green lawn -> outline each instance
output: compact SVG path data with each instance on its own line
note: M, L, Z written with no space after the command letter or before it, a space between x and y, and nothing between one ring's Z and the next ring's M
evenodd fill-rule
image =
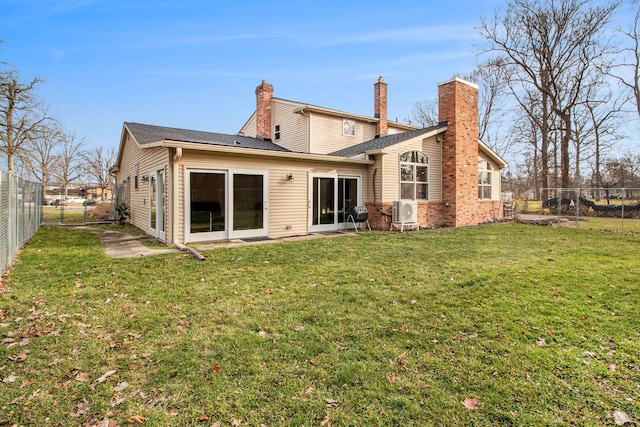
M354 236L206 251L209 261L198 261L182 253L121 260L104 258L96 235L62 228L43 227L24 249L0 292L0 425L95 425L108 418L120 425L140 421L153 426L219 425L400 426L537 425L613 425L616 410L640 421L640 305L638 253L640 235L596 230L503 224L491 226L402 233L364 233Z

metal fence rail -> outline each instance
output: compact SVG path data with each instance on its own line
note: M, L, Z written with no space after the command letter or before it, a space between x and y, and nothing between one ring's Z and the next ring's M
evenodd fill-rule
M41 222L41 210L43 189L42 184L26 180L4 171L0 171L0 273L4 274L15 255L28 239L32 237L38 229Z
M516 215L535 215L546 218L555 217L562 223L568 225L596 227L605 230L626 231L640 231L640 188L619 188L550 188L541 190L541 194L547 196L542 200L517 200Z

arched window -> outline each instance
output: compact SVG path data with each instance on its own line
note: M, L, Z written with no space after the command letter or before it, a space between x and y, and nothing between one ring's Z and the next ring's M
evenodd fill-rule
M480 157L478 165L478 199L492 199L491 189L492 191L492 168L490 162L486 161L481 158Z
M426 155L419 151L409 151L400 155L400 193L401 199L414 200L428 200L429 191L428 172L428 159Z

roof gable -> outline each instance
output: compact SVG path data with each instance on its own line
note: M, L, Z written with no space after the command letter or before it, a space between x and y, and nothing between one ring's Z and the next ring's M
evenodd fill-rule
M366 153L367 151L378 150L430 133L437 133L444 132L447 127L447 122L442 122L435 126L413 130L377 138L343 149L328 154L331 155L345 157L352 157L357 155Z

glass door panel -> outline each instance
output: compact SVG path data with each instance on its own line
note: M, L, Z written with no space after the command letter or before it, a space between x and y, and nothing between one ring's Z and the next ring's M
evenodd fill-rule
M191 171L189 175L189 234L198 236L193 236L188 240L193 241L213 240L226 238L226 173L222 172L201 172Z
M358 206L359 201L358 188L358 178L344 178L340 177L338 180L338 222L342 223L346 222L345 214L348 209L355 206Z
M234 173L233 176L233 237L254 237L266 235L265 224L265 174L256 174Z
M154 174L152 174L149 179L150 191L150 228L153 236L157 235L157 197L156 178Z
M335 178L327 178L313 177L313 218L312 225L320 225L333 224L335 215L334 188Z
M149 222L150 234L162 241L165 241L165 223L164 219L165 207L165 180L164 171L161 170L150 174L149 179L149 193L150 204L149 202L150 213Z
M312 176L310 183L310 189L309 194L311 195L310 206L310 218L309 231L328 231L337 230L337 218L336 203L337 193L336 178L332 177L316 176Z

